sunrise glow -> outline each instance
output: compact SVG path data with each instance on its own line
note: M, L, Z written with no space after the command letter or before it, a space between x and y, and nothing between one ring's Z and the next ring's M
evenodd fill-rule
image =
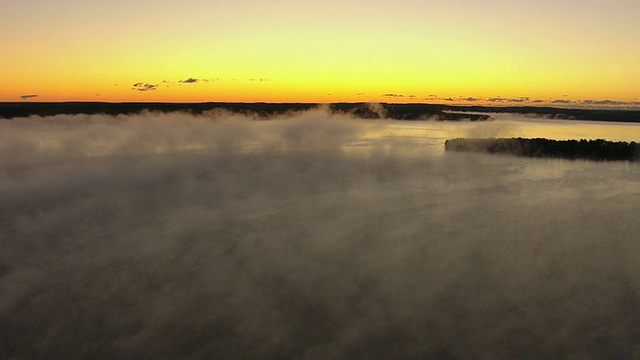
M622 0L605 3L566 1L507 2L496 0L482 3L463 1L446 3L430 1L255 1L217 2L194 0L172 3L113 1L56 1L30 0L3 4L0 13L0 43L5 51L0 69L0 101L160 101L191 102L214 101L254 102L429 102L519 104L588 104L640 106L640 39L640 24L635 19L640 10L638 1Z

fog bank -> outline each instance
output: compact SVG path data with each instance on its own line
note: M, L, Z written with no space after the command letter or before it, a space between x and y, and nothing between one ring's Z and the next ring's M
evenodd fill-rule
M383 136L388 123L350 119L318 110L261 122L225 113L195 115L151 113L127 116L61 116L0 120L0 358L289 358L294 359L343 358L631 358L640 356L640 273L639 164L530 159L472 154L442 154L442 143ZM460 137L472 131L462 125Z

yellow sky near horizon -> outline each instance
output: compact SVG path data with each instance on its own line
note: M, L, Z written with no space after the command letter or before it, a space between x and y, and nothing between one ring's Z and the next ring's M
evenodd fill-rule
M467 0L452 1L444 5L435 1L332 0L328 1L280 0L241 0L233 2L190 0L179 2L139 0L135 1L63 0L51 3L40 0L10 1L0 6L0 44L5 51L0 69L0 101L20 101L22 95L36 95L30 101L244 101L295 102L380 101L389 102L424 102L435 101L508 103L507 99L524 99L528 102L579 102L590 100L640 105L640 44L639 3L629 0L617 0L606 3L571 0L524 2L514 3L501 0L488 0L481 4Z

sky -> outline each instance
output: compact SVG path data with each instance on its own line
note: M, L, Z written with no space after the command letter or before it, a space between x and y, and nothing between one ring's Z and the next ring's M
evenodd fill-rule
M640 106L640 21L640 2L633 0L558 0L518 1L496 0L479 1L385 0L239 0L235 1L97 0L4 0L0 5L0 47L3 53L0 71L0 101L144 101L337 102L341 101L530 104Z

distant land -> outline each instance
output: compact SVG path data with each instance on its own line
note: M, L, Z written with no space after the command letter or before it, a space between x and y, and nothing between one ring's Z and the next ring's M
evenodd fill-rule
M386 118L399 120L482 121L491 119L491 113L511 113L557 119L640 123L640 110L594 109L586 109L522 106L502 107L429 104L394 104L382 103L373 105L368 103L336 103L326 105L333 113L347 113L366 119ZM138 113L142 111L150 111L173 112L177 111L200 114L210 111L223 110L239 113L251 114L263 118L316 108L319 104L311 103L227 103L217 102L195 103L141 103L136 102L118 103L96 102L0 102L0 118L8 119L33 115L42 116L49 116L63 114L106 114L113 115Z
M542 138L531 139L525 138L462 138L445 141L445 151L456 152L483 152L493 154L508 154L525 157L542 158L561 158L574 160L579 159L601 161L640 161L640 145L634 142L614 142L601 139L593 140L553 140Z

